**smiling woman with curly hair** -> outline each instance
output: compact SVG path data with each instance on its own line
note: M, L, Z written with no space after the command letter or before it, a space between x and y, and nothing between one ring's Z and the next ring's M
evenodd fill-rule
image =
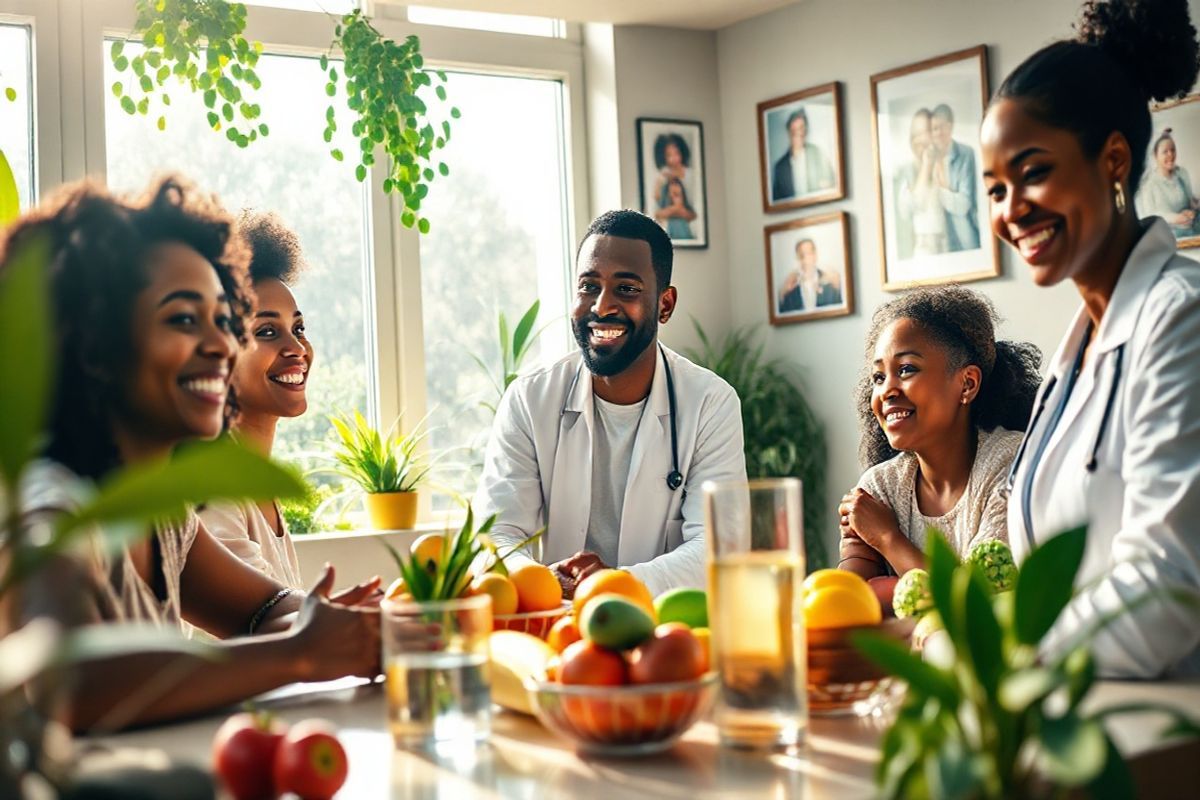
M977 542L991 537L1007 540L1005 478L1029 419L1039 380L1040 350L1029 344L995 341L996 311L985 297L958 285L916 290L877 309L866 341L866 366L856 394L861 430L860 456L867 470L854 490L843 497L839 509L841 532L841 566L869 578L891 570L900 573L923 565L924 536L927 525L941 530L961 557Z
M72 510L89 487L122 466L145 466L170 458L174 449L188 440L216 438L226 426L230 379L251 310L246 281L247 251L221 207L174 177L155 184L144 201L126 202L89 183L67 187L61 195L17 222L0 248L0 275L21 247L39 239L49 244L48 273L56 352L55 397L43 459L32 465L22 482L22 505L31 525ZM77 730L105 720L134 695L133 711L118 724L142 724L223 706L289 682L377 674L379 662L378 614L328 602L334 572L327 567L308 599L243 563L219 543L189 510L182 520L157 523L150 534L113 551L95 537L81 549L57 557L26 579L16 600L16 625L42 615L68 627L117 622L145 622L178 627L184 620L218 637L274 633L222 646L222 657L213 661L146 650L77 665L64 713ZM357 603L374 585L343 592L340 603ZM13 620L0 619L0 632Z

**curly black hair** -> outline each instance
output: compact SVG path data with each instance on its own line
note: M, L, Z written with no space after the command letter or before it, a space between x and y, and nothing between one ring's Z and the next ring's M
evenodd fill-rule
M242 211L237 221L238 232L252 251L249 268L250 280L255 283L267 279L276 279L288 286L292 286L307 266L303 256L299 239L295 232L286 226L281 218L273 212L261 212L248 209Z
M982 295L956 284L915 290L887 303L876 310L867 336L865 349L866 365L854 394L860 423L859 457L865 470L898 454L890 445L872 410L873 372L871 365L877 343L884 329L897 320L908 319L916 323L945 350L952 370L973 364L982 371L981 385L971 406L971 419L976 428L989 431L996 428L1023 431L1027 426L1040 382L1041 351L1032 344L996 340L994 330L999 318L992 303Z
M661 169L666 165L666 147L670 144L674 144L680 152L681 160L684 167L690 167L690 147L684 138L679 133L666 133L658 135L654 143L654 157L656 168Z
M98 184L86 181L68 186L12 224L0 246L0 271L24 245L43 240L49 248L48 273L56 339L55 391L44 455L91 479L99 479L121 463L111 432L111 413L125 404L122 389L133 366L132 313L137 295L147 286L148 250L164 241L186 243L213 265L230 305L232 331L244 345L246 323L253 309L246 271L250 253L234 231L233 220L213 198L201 194L179 177L169 176L154 182L145 196L131 201L117 198ZM232 415L237 403L231 392L225 413Z
M1090 0L1084 2L1076 39L1054 42L1028 58L1003 81L992 102L1010 98L1020 101L1025 111L1041 122L1075 134L1086 157L1095 158L1112 132L1122 133L1132 151L1129 185L1139 186L1151 133L1150 100L1162 101L1185 94L1193 85L1200 70L1200 50L1186 0Z

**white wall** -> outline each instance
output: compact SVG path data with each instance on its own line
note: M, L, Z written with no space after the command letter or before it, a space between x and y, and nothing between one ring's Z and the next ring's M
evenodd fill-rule
M988 44L992 89L1029 54L1049 41L1069 35L1079 7L1079 0L901 0L809 0L722 30L718 35L718 65L723 128L729 261L728 286L733 326L768 323L763 226L814 214L844 209L850 217L857 312L850 316L767 329L768 351L800 365L808 398L826 425L830 457L828 478L829 538L836 537L834 515L837 498L858 479L856 415L850 396L862 363L863 340L873 309L895 295L881 291L877 198L871 134L870 74L979 44ZM848 188L846 200L778 214L764 214L761 209L755 106L761 101L831 81L843 82L843 122ZM1008 322L1000 328L1001 337L1033 341L1049 357L1079 300L1071 284L1045 290L1034 287L1023 264L1004 249L1001 278L969 284L990 297Z
M729 328L731 311L727 296L728 247L722 113L718 92L717 37L714 32L649 27L589 25L585 35L585 67L588 84L589 146L593 151L591 180L594 216L617 202L628 208L640 208L636 122L639 117L697 120L703 124L709 247L705 249L675 249L673 280L679 291L679 305L673 320L659 332L665 344L683 350L698 344L690 318L695 317L707 331L723 332ZM614 170L619 174L619 202L605 189Z

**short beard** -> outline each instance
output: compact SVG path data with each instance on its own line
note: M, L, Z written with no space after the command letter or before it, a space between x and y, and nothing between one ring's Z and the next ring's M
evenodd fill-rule
M589 342L590 323L605 321L593 315L589 316L573 324L573 331L585 364L592 374L601 377L613 377L625 371L656 339L658 323L657 318L651 316L648 322L639 328L635 326L628 329L626 336L628 340L611 354L601 355L592 349Z

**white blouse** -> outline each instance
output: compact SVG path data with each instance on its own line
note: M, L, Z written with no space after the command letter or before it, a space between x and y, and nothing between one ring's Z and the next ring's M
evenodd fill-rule
M212 504L199 511L201 521L213 536L242 561L286 586L297 589L304 589L300 568L292 537L288 531L281 511L276 507L283 534L277 534L258 506L251 502L235 504Z

